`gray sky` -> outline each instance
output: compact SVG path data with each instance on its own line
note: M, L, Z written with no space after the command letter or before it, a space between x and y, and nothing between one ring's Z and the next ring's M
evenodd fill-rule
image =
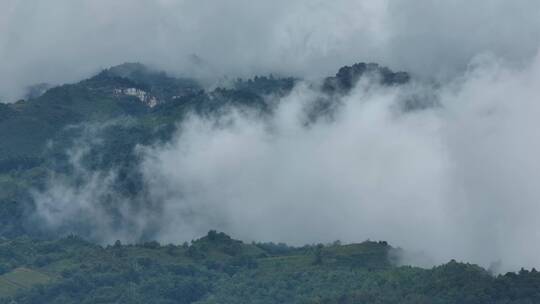
M90 75L101 68L129 61L149 63L179 74L211 77L251 75L255 73L277 73L297 75L320 76L334 73L340 66L360 61L373 61L432 77L453 75L464 68L473 57L484 52L492 52L516 64L531 58L536 52L540 35L540 2L533 0L452 1L406 0L338 0L334 1L310 0L287 0L261 1L235 0L224 1L148 0L23 0L4 0L0 4L0 92L4 100L11 101L21 95L25 86L40 82L61 83L74 81ZM201 59L202 65L196 64L193 55Z

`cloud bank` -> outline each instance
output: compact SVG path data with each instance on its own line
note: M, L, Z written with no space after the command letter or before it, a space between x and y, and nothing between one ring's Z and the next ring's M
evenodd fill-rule
M455 259L487 265L501 261L503 270L540 266L540 226L537 218L540 213L540 160L539 116L540 112L540 56L536 55L524 68L516 68L493 56L479 57L472 62L465 73L446 85L435 88L418 83L402 87L382 88L363 79L351 93L341 98L342 105L333 118L306 125L306 109L321 93L302 83L280 102L274 115L263 119L254 114L236 109L213 118L193 117L180 125L174 140L168 143L137 149L143 160L140 168L145 184L144 202L149 203L148 207L118 196L111 187L110 173L82 172L83 183L76 185L54 178L50 188L36 196L41 218L53 226L65 225L82 215L96 238L109 243L117 238L132 241L145 235L167 242L182 242L204 234L211 229L222 230L244 240L282 241L294 244L340 240L354 243L368 239L384 240L408 250L422 252L435 264ZM402 111L403 96L431 93L440 105L421 110ZM103 197L113 198L125 210L125 214L111 215L103 204ZM129 218L129 225L114 226L118 218ZM67 208L55 208L51 206L71 206Z
M325 76L340 66L359 61L372 61L425 76L440 77L451 76L463 71L474 56L488 52L518 65L531 59L539 46L540 28L540 2L533 0L454 1L446 2L426 0L405 1L373 0L339 0L330 2L321 0L265 1L234 0L230 1L146 0L59 0L54 2L43 0L4 0L0 5L0 100L12 101L23 95L26 86L42 82L57 84L81 79L103 68L128 61L140 61L177 74L207 78L229 77L274 73L298 76Z

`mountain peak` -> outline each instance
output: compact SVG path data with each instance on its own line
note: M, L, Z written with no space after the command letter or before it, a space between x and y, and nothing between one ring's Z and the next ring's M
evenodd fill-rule
M329 92L348 92L354 87L361 77L368 76L374 76L380 84L388 86L406 84L410 79L410 75L406 72L395 72L388 68L375 63L357 63L350 66L344 66L339 69L335 76L326 78L323 85L323 90Z
M109 74L109 75L119 77L131 79L144 74L159 74L158 72L154 72L150 70L147 66L141 63L137 62L127 62L122 64L111 67L105 71Z

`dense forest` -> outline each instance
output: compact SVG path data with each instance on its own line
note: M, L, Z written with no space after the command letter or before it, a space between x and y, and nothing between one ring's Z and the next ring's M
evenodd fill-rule
M217 231L210 231L205 237L182 245L161 245L153 241L132 245L124 245L119 242L105 247L95 245L73 236L54 241L41 241L24 238L0 241L0 289L1 303L302 303L454 303L458 304L495 303L538 303L540 299L540 274L535 270L494 276L478 266L453 261L431 269L394 265L397 250L384 242L367 241L359 244L319 244L300 247L290 247L284 244L264 243L245 244Z

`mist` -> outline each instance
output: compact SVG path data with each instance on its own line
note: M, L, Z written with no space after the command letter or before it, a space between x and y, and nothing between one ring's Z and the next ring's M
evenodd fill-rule
M301 86L283 101L276 115L268 122L235 113L221 118L225 123L194 119L181 127L176 140L170 144L149 149L143 166L152 194L164 202L167 210L164 223L171 223L171 227L162 231L162 239L174 241L180 231L194 230L200 234L210 228L219 228L243 239L282 241L295 244L340 240L350 242L368 239L386 240L394 245L422 253L438 264L454 258L487 266L500 262L504 270L539 266L540 238L538 221L540 192L536 184L540 178L540 139L538 133L540 62L537 57L529 68L514 70L492 57L478 59L461 78L435 92L441 106L418 111L402 112L400 103L408 90L421 91L430 88L414 85L404 89L372 88L362 83L349 95L343 98L344 105L332 121L322 121L305 128L305 105L314 99L314 92ZM193 214L195 225L190 220L178 221L177 214Z
M72 165L78 169L78 183L52 176L49 188L35 195L39 217L50 230L85 223L92 238L108 244L118 239L131 242L147 237L166 243L180 243L204 235L210 228L224 231L241 240L285 242L297 245L316 242L383 240L407 250L402 263L429 266L454 259L488 266L501 263L498 271L540 266L540 227L538 222L540 190L537 186L540 176L540 137L538 133L540 109L540 56L536 56L522 67L516 67L495 56L477 56L461 75L445 85L435 87L417 81L401 87L382 87L364 77L350 93L340 98L340 106L330 118L308 123L307 109L323 94L308 83L299 83L289 95L280 100L274 114L269 117L238 108L210 117L193 116L179 125L172 142L137 147L137 153L143 159L139 168L144 180L144 193L133 202L114 191L114 172L94 172L81 167L78 160L85 151L82 142L72 153ZM436 105L424 109L404 110L403 101L410 95L431 95ZM120 214L111 214L105 200L120 206Z
M398 69L406 70L423 77L450 79L464 72L472 58L483 53L491 53L513 65L521 66L533 58L539 45L540 29L540 2L532 0L457 1L447 2L424 0L407 1L367 0L363 1L343 0L328 2L319 0L273 1L266 3L245 0L221 1L127 0L110 1L102 0L59 0L54 2L42 0L4 0L0 6L0 101L11 102L24 96L26 86L43 82L58 84L75 81L87 77L103 68L129 61L141 61L174 74L212 80L221 78L273 73L289 76L319 77L331 74L337 67L359 61L372 61Z

